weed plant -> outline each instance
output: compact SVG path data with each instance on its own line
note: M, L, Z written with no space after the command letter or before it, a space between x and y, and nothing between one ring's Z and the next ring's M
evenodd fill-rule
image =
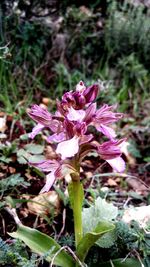
M105 44L108 51L108 57L115 59L121 56L128 56L135 51L137 57L148 67L150 63L150 55L149 51L150 45L150 31L149 16L148 12L143 5L136 6L132 5L129 5L127 1L124 1L124 5L115 0L109 1L110 3L108 10L108 18L106 19L105 34Z
M44 85L42 81L42 78L37 69L40 65L42 59L44 55L44 47L46 43L48 34L46 27L44 33L42 27L38 24L33 22L23 21L19 21L15 15L10 16L3 18L3 28L1 34L1 45L8 43L9 49L9 56L6 55L6 58L2 58L0 61L0 101L4 108L6 112L11 113L14 111L16 106L18 102L23 101L25 107L32 101L33 94L40 88L41 91L44 90ZM43 31L43 35L41 34Z
M35 2L30 7L30 12L31 18L29 21L26 11L24 17L22 16L23 8L20 0L18 6L21 10L21 13L10 12L7 8L6 1L3 1L1 12L1 18L0 43L1 47L8 44L9 52L5 57L0 59L0 103L7 113L11 113L15 110L18 102L22 101L26 108L35 96L39 97L39 102L42 94L51 98L62 96L65 87L71 89L72 85L76 84L78 80L86 80L89 84L94 80L99 80L106 81L109 86L108 90L103 91L102 97L107 101L111 103L118 101L123 111L129 108L136 113L140 102L141 107L147 97L149 89L149 76L148 69L150 65L150 28L148 10L143 6L134 6L127 1L121 2L114 0L107 2L107 8L103 5L102 1L97 1L95 4L89 3L85 11L80 7L79 3L64 3L65 13L63 11L63 5L61 4L58 11L63 15L63 19L60 25L53 23L47 25L42 16L38 18L32 17L33 10L40 5ZM60 54L56 52L57 57L54 57L54 50L58 50L53 42L58 35L61 34L65 43L64 50Z
M0 262L1 266L7 266L26 267L34 267L39 266L39 260L38 260L36 255L34 254L31 255L30 259L27 251L23 243L18 240L13 243L4 241L0 238Z

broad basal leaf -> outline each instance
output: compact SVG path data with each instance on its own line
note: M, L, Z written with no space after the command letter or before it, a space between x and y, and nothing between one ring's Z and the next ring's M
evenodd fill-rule
M83 211L82 215L83 225L83 231L85 235L87 232L91 232L96 226L98 223L99 222L105 221L108 222L112 222L113 219L115 219L118 213L118 209L113 204L109 203L106 202L106 200L99 197L98 197L93 205L89 208L84 208ZM108 232L99 239L97 240L96 244L97 244L101 247L108 248L112 246L116 238L116 236L114 232Z
M88 232L95 228L98 222L101 221L108 221L110 222L117 217L118 211L117 207L110 203L107 203L105 199L103 199L100 197L98 197L95 201L94 205L93 205L89 208L84 208L82 213L83 223L84 233Z
M114 245L115 242L117 237L116 232L117 231L112 231L110 232L109 232L105 234L97 240L96 244L100 247L103 248L109 248Z
M109 232L114 230L115 226L111 223L107 222L100 222L93 231L86 233L82 239L81 240L77 248L77 254L80 260L83 262L89 250L100 237Z
M9 234L11 237L20 239L20 240L24 241L25 244L30 247L31 250L42 256L45 256L47 261L51 262L52 258L54 258L54 264L64 267L74 267L75 264L73 259L66 251L62 250L60 252L61 247L57 242L50 237L45 234L42 233L37 230L21 225L19 225L17 231ZM58 253L57 255L55 254Z

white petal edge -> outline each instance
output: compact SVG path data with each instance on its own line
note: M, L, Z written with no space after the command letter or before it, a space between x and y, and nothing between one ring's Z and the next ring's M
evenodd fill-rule
M56 178L54 174L54 172L49 173L46 177L46 183L42 189L41 189L40 193L48 192L51 188Z
M32 132L28 134L29 138L34 139L34 138L45 126L41 124L37 124L32 130Z
M61 154L61 157L63 160L67 158L72 157L76 154L78 153L79 147L79 137L75 136L73 138L66 141L64 141L58 144L56 151L57 154Z
M85 118L85 114L86 114L84 110L75 110L74 108L70 107L68 110L69 112L67 116L68 120L73 121L79 121L79 122L83 121L84 116Z
M125 164L124 160L120 157L116 157L116 158L108 160L106 160L114 170L121 173L122 172L125 170Z
M110 127L106 126L102 124L101 123L100 127L96 127L98 131L99 130L100 131L111 140L113 140L116 136L116 134L114 130Z

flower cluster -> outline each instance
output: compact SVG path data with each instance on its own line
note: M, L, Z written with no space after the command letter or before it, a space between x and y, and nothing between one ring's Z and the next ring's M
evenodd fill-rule
M120 113L114 113L115 106L109 106L105 104L97 110L96 103L93 103L97 96L100 89L98 84L86 87L81 80L77 85L75 91L71 91L64 94L61 101L57 101L57 110L54 115L50 113L45 109L37 105L32 106L28 113L29 115L37 124L29 135L32 139L44 128L49 129L51 134L47 138L48 143L56 143L56 152L58 155L58 160L45 160L41 162L31 164L47 173L47 180L42 192L49 191L56 178L63 178L67 173L71 174L75 173L79 175L79 167L77 167L82 158L91 150L96 150L99 154L101 158L105 160L111 165L113 169L119 172L123 172L125 168L125 164L121 156L120 146L124 141L124 139L118 140L117 141L115 131L109 126L113 123L119 120L123 115ZM90 133L90 126L95 127L96 129L108 138L108 141L98 144L94 139L94 134Z

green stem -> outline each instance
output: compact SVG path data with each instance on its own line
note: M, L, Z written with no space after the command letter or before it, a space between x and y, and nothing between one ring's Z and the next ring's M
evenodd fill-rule
M73 209L74 223L75 239L76 249L79 243L82 238L83 234L82 223L82 211L83 193L83 188L81 182L80 184L80 180L72 180L72 184L73 202Z

